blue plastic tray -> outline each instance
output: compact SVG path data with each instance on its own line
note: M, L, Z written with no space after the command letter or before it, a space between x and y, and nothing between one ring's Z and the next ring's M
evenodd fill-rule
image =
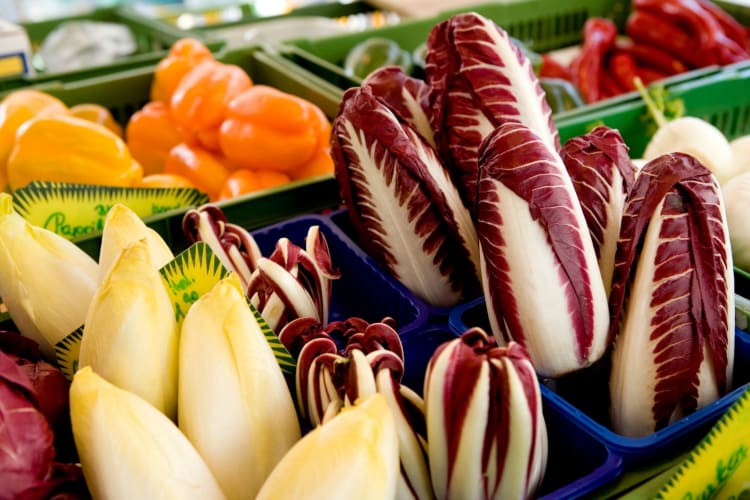
M352 243L361 249L361 247L358 242L358 237L355 232L348 214L348 208L341 208L332 211L327 215L335 226L341 231L348 236ZM430 321L437 324L444 324L453 308L449 307L438 307L425 304L430 316ZM388 270L372 259L372 265L377 267L381 272L390 276Z
M695 446L717 420L741 394L750 380L750 334L736 328L735 339L734 390L713 403L646 437L634 438L619 435L606 426L607 410L601 403L606 396L608 378L596 364L590 368L555 381L542 389L544 398L601 440L613 452L623 458L625 466L647 463L652 460L676 455ZM489 327L483 297L453 308L449 318L449 327L457 334L471 326ZM603 393L604 397L596 397Z
M609 450L604 443L589 430L580 427L576 419L572 418L567 409L546 397L543 391L543 410L549 438L549 452L547 470L540 494L545 499L577 498L595 490L618 477L622 473L623 465L622 458ZM406 368L402 382L422 395L424 376L429 359L438 346L458 336L447 327L432 327L412 331L402 335Z
M397 281L381 272L372 259L354 245L348 237L331 224L327 217L315 215L305 215L257 230L252 233L264 256L269 256L279 239L285 236L293 243L304 248L304 239L310 226L318 225L328 244L333 264L341 273L341 278L332 281L332 291L330 317L332 321L346 319L353 316L360 317L370 322L381 321L385 315L395 319L399 333L407 333L424 325L428 319L427 307L412 295Z

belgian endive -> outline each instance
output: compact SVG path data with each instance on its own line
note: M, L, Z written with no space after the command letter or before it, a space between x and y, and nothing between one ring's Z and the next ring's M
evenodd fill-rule
M272 500L292 498L343 500L386 500L395 498L397 479L399 475L399 457L396 424L384 395L377 393L355 402L354 406L347 407L334 417L304 436L282 459L265 482L258 495L256 500Z
M155 498L187 500L192 499L208 500L225 498L210 471L193 446L170 420L143 399L106 381L88 366L76 372L70 390L70 405L73 434L88 488L94 499L121 499L126 500Z
M6 193L0 193L0 295L20 333L36 341L47 359L55 359L55 345L83 324L88 308L97 286L99 270L96 261L70 241L49 230L30 224L14 211L12 196Z
M129 244L115 261L97 290L87 315L80 347L79 366L90 366L105 379L119 387L133 392L146 400L173 420L177 413L177 385L178 329L174 309L166 288L150 257L149 246L144 238Z
M190 306L182 325L179 355L179 426L194 445L213 472L228 498L254 498L263 482L277 463L301 436L293 400L276 359L249 307L237 274L231 273Z
M145 238L148 245L149 251L154 265L157 269L162 267L174 258L172 251L159 234L153 229L147 226L143 221L133 210L122 204L116 203L110 209L106 215L102 232L99 258L100 280L103 280L112 264L127 245L133 241Z

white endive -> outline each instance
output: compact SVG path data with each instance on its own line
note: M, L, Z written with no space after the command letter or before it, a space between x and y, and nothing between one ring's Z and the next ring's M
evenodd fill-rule
M208 468L195 449L174 424L146 401L130 392L118 388L97 375L90 367L84 367L75 374L70 390L70 405L73 434L87 486L94 499L121 499L125 500L154 498L187 500L192 499L208 500L224 498L222 491Z
M172 251L159 234L154 230L146 225L140 217L131 209L125 205L116 202L110 209L105 218L102 234L99 257L100 281L104 279L111 266L125 247L131 242L145 238L148 245L152 261L157 269L162 267L174 258Z
M159 273L151 259L147 242L142 239L133 242L124 249L97 290L86 317L79 353L79 366L90 366L105 379L119 387L133 392L146 400L173 420L177 413L177 368L179 328L176 321L174 307Z
M0 295L20 333L36 341L45 357L50 360L55 360L55 345L83 324L89 304L97 287L98 269L97 262L69 240L49 230L30 224L14 211L12 196L6 193L0 193Z
M334 417L304 436L287 454L275 468L258 494L257 500L270 500L296 498L333 500L337 499L384 500L395 498L397 479L399 475L399 456L396 424L384 395L377 393L360 400L353 406L347 407Z
M258 323L250 310L237 273L231 273L190 306L182 324L179 352L179 426L194 445L213 472L228 498L254 498L268 474L300 437L300 429L294 404L279 365Z

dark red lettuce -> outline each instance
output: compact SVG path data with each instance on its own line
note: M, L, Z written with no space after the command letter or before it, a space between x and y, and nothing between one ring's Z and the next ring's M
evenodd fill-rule
M614 429L626 435L646 435L714 400L726 391L731 380L734 344L733 339L734 318L732 265L722 198L718 184L707 168L691 155L676 153L658 157L643 167L628 197L622 222L610 300L612 316L611 335L616 336L611 383L612 419ZM632 370L633 363L638 363L638 370Z
M579 199L590 234L593 241L606 291L610 290L615 255L626 194L630 189L635 179L635 168L629 156L629 150L618 130L604 126L600 126L586 134L575 137L567 141L560 150L560 155L572 180L574 188Z
M556 377L589 365L601 357L606 349L609 316L606 297L593 246L577 196L560 157L550 145L523 123L509 122L501 125L486 138L480 149L480 170L477 212L477 230L482 251L483 283L488 313L493 333L500 342L515 340L527 350L538 372L545 376Z
M524 123L537 133L553 149L559 149L559 136L552 119L552 114L531 62L512 41L506 32L492 21L476 13L464 13L455 16L435 26L428 37L425 73L430 92L430 102L432 110L432 126L438 149L452 171L467 206L473 212L477 197L476 188L478 176L478 150L483 139L499 125L510 121Z
M339 114L333 123L332 146L336 178L359 242L365 250L416 295L434 306L449 306L480 293L478 246L473 222L450 177L434 150L409 124L404 122L374 94L369 86L346 90Z

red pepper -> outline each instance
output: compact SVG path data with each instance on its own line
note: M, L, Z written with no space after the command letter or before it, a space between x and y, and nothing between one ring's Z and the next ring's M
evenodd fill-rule
M638 76L636 63L632 56L627 52L622 50L614 50L609 56L607 62L607 70L617 83L618 87L622 88L624 92L637 90L633 80Z
M604 59L608 51L614 46L617 33L617 28L611 20L599 17L592 17L585 22L583 30L583 40L581 52L573 64L573 83L578 87L584 100L588 103L596 102L602 98L601 91L601 78Z
M622 88L614 76L607 71L603 71L599 80L599 89L600 99L604 99L616 96L626 92L626 89Z
M550 78L560 78L568 81L572 81L572 74L569 67L566 66L561 63L548 54L542 54L542 60L538 75L539 77Z
M640 77L645 86L653 82L665 78L672 75L670 75L652 67L646 66L641 66L637 68L637 73L639 77Z
M644 44L639 42L632 42L619 48L623 50L627 51L631 56L639 67L644 66L652 68L667 75L672 75L685 72L689 70L688 66L682 61L666 51L657 46Z
M660 16L643 10L635 10L630 15L626 23L626 34L637 43L657 47L671 54L684 63L691 69L708 65L705 60L705 56L696 47L696 43L689 33Z
M705 10L719 23L726 35L737 43L740 48L747 52L750 52L750 44L748 41L748 30L730 15L714 3L708 0L697 0L701 7Z
M695 42L696 46L701 48L712 46L716 43L716 37L723 32L718 22L709 15L693 0L633 0L632 9L644 11L660 16L664 20L681 27L698 38Z
M695 0L633 0L633 10L649 12L676 26L681 27L694 39L693 48L700 62L696 66L705 66L715 64L727 64L741 60L745 51L731 38L726 35L720 23L705 9Z

